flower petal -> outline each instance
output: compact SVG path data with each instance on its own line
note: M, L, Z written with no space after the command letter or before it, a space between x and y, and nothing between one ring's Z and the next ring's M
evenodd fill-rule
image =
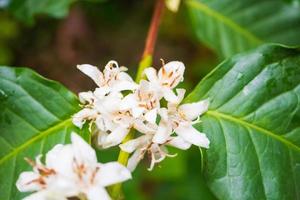
M148 123L147 124L140 120L135 120L133 127L138 131L145 134L151 134L155 133L157 129L157 125L153 123L154 124Z
M120 104L120 108L121 110L125 110L130 109L136 107L138 103L134 95L135 94L129 94L123 98Z
M26 171L21 173L16 183L16 185L19 191L24 192L28 192L40 190L42 188L40 184L37 183L39 182L33 181L37 179L38 179L40 175L36 173L30 171Z
M96 155L95 150L78 135L76 133L72 132L71 134L72 148L75 158L79 161L90 164L92 165L97 163L97 159Z
M94 100L95 96L94 96L93 92L89 91L87 92L81 92L78 94L80 102L86 104L84 103L89 103L91 104Z
M136 150L136 149L144 146L151 142L151 136L147 135L142 135L144 136L141 136L135 139L131 140L130 140L127 142L123 144L119 145L119 146L122 150L123 151L128 152L126 153L131 153Z
M176 103L177 105L178 100L179 102L178 98L172 89L168 88L163 88L163 95L166 101L173 103Z
M99 145L102 146L104 148L108 148L114 146L115 146L121 143L122 141L127 135L130 129L126 127L119 126L109 134L108 135L103 143Z
M81 65L77 65L77 68L92 79L100 88L103 83L104 81L103 79L103 75L101 71L96 67L88 64L83 64Z
M145 119L149 122L154 124L156 122L157 114L157 109L153 109L149 111L145 114Z
M158 74L158 79L163 83L168 83L168 87L172 89L176 87L179 83L179 82L183 81L183 76L185 68L184 64L182 62L176 61L171 61L163 66L159 71Z
M179 106L179 110L184 113L184 114L189 120L193 120L195 119L202 114L208 110L209 102L208 100L202 100L204 101L200 101L195 103L182 104L184 105Z
M150 82L155 83L158 81L157 73L156 69L152 68L153 67L149 67L145 69L143 73L145 74L147 78Z
M132 172L134 171L138 164L143 158L145 153L145 151L140 150L142 149L137 149L131 156L128 161L127 168Z
M87 108L85 108L81 110L74 115L73 114L72 120L73 124L78 127L81 128L82 128L82 127L86 120L89 120L95 117L96 117L97 114L95 110Z
M172 129L171 125L166 122L161 121L158 127L157 131L154 136L152 140L155 143L162 144L166 142L169 138L172 133Z
M101 163L100 168L96 176L96 183L104 187L114 184L122 182L132 178L130 171L124 166L121 164L117 162L108 162L110 163L102 164Z
M133 90L137 89L138 85L136 83L128 81L116 81L116 82L112 87L113 92L118 92L128 90Z
M106 95L110 92L110 87L106 86L101 86L103 87L96 88L94 92L94 95L99 99L103 99L105 96Z
M67 200L67 198L62 194L55 192L57 191L46 190L42 190L40 191L39 191L28 196L23 199L24 200Z
M105 188L101 187L91 187L91 189L90 187L86 193L87 197L88 200L100 200L98 199L105 200L109 200L111 199L108 193Z
M185 140L190 143L200 147L209 148L209 143L210 143L208 139L205 134L204 134L200 132L191 125L189 126L178 126L175 130L176 133Z
M191 143L188 142L181 138L182 137L176 136L178 137L171 137L170 141L169 141L166 143L167 145L175 147L180 149L185 150L189 149L191 147Z

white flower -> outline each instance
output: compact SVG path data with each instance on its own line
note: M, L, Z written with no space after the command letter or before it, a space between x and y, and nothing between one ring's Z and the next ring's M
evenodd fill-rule
M122 69L118 67L115 61L110 61L105 69L103 73L93 66L79 66L80 69L94 80L99 87L93 92L84 92L79 94L80 101L84 104L84 108L73 117L73 123L80 128L87 120L90 124L95 124L96 130L94 130L98 137L98 146L102 148L108 148L120 144L132 128L136 129L144 135L120 145L121 149L129 153L133 153L129 160L128 166L132 171L147 152L151 160L150 171L154 165L169 156L166 146L173 146L180 149L187 149L193 144L202 147L209 148L209 141L205 134L200 132L192 126L197 122L198 124L200 115L204 113L208 108L208 100L180 105L184 97L185 89L174 89L183 79L185 67L182 62L174 61L164 64L158 72L153 68L146 68L144 72L148 80L141 80L139 84L134 83ZM167 102L167 108L160 106L163 97ZM123 90L129 90L129 93L125 96Z
M133 116L133 117L137 118L143 115L143 116L147 121L151 123L155 123L156 122L157 112L160 106L160 99L157 90L156 92L150 83L150 82L143 80L141 80L139 86L135 92L126 96L122 101L121 105L121 109L130 110Z
M185 90L183 89L178 89L177 91L178 95L178 99L174 103L168 102L168 108L162 108L160 111L161 120L159 124L157 132L153 138L153 142L161 144L165 142L169 137L174 132L181 138L185 141L200 147L209 148L209 141L205 134L200 132L192 126L193 124L198 123L200 115L207 111L209 103L209 101L205 100L193 103L189 103L181 105L179 105L183 98Z
M154 143L153 140L153 135L151 134L145 134L147 135L140 136L140 137L129 141L123 144L119 145L122 150L128 153L133 153L129 159L128 162L127 168L131 171L133 171L141 160L143 159L145 154L149 155L150 163L150 167L147 169L150 171L154 168L155 164L160 162L166 158L167 157L173 157L177 154L173 155L169 154L166 145L175 147L184 150L188 149L191 145L191 144L185 141L179 137L171 137L171 136L162 144Z
M38 157L36 162L31 162L34 170L33 172L23 172L18 179L17 184L18 189L23 192L28 191L37 191L26 199L51 199L54 197L58 197L53 199L66 199L69 197L83 196L89 200L106 199L111 199L105 189L107 186L127 180L131 178L131 175L127 168L116 162L112 162L104 164L98 163L95 152L83 139L73 132L71 138L72 144L62 145L57 145L47 153L45 165L41 164Z
M136 88L137 86L129 75L123 71L127 71L127 68L123 67L119 67L117 62L115 61L109 61L105 67L105 68L102 73L97 67L87 64L78 65L77 68L92 79L98 86L101 90L108 92L118 92L126 90L132 90Z
M166 64L163 64L162 68L157 73L155 69L153 68L146 68L144 72L147 78L151 83L152 84L151 88L152 87L156 89L153 89L159 91L159 94L164 97L167 101L172 102L176 101L177 97L176 96L172 90L173 89L182 81L183 81L183 76L185 68L184 64L181 62L177 61L173 61Z

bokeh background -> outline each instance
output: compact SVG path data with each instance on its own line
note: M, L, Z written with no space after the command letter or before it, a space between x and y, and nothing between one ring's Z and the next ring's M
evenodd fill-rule
M149 0L145 1L125 0L99 0L89 1L83 0L73 3L67 16L61 19L57 19L44 15L38 15L33 22L28 23L17 19L11 15L11 13L4 10L0 11L0 65L21 66L30 67L45 77L59 81L75 92L84 90L94 87L93 83L76 70L76 64L87 63L102 67L110 60L116 60L121 65L128 67L131 74L134 75L144 47L144 43L151 18L154 2ZM161 25L154 57L154 67L161 67L160 58L162 58L166 61L177 60L183 61L187 68L185 78L187 79L186 84L190 88L217 63L216 56L210 50L196 42L190 29L187 18L187 14L184 9L180 9L178 13L173 13L167 10L165 10L163 19Z
M60 82L75 93L92 89L95 87L94 83L75 68L77 64L89 63L102 68L108 61L112 59L129 68L129 73L134 76L141 56L153 9L154 1L120 0L109 0L105 1L77 1L72 5L68 14L64 17L59 19L50 17L46 15L39 15L30 22L18 19L6 10L0 10L0 65L18 66L29 67L43 76ZM184 200L203 199L215 199L205 185L205 181L201 174L201 155L198 148L193 148L188 151L177 151L171 148L170 153L178 155L174 158L168 158L151 172L146 170L149 164L146 159L133 174L134 179L124 184L124 192L127 199L180 199ZM193 34L189 29L187 14L181 7L176 14L166 10L162 21L154 56L154 67L161 67L160 57L167 62L174 60L184 61L186 67L185 81L183 87L190 91L203 76L209 72L218 62L217 57L212 51L195 41ZM98 153L101 161L117 160L118 148Z

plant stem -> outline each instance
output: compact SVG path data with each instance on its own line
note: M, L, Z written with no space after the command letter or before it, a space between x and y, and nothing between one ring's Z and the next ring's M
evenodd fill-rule
M157 0L155 6L149 29L147 36L145 45L141 61L140 61L138 70L136 78L136 81L139 82L143 77L143 72L145 68L149 67L152 63L152 59L155 46L160 23L165 5L164 4L164 0Z
M142 58L139 64L137 73L136 78L136 82L139 82L142 78L143 80L143 70L152 65L152 61L155 44L156 44L157 36L162 15L165 6L164 4L164 0L157 0L155 5L154 10L146 40L145 47L143 53ZM122 184L117 184L111 187L111 193L113 198L117 200L122 199L123 199L122 190ZM128 161L129 155L128 153L121 150L120 151L118 158L118 162L126 166ZM131 130L130 132L122 142L123 143L124 143L134 138L134 130Z

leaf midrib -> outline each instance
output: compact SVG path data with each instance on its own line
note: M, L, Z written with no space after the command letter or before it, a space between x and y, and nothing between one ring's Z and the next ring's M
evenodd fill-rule
M227 17L212 9L206 5L198 1L192 0L187 0L186 3L195 9L197 9L201 11L207 15L221 22L227 26L231 28L242 35L249 40L258 45L259 44L263 43L264 42L248 30L244 28L235 22L231 19Z
M251 128L258 131L260 133L264 134L273 138L282 143L286 145L292 149L296 151L300 152L300 147L291 142L283 137L274 133L271 131L259 126L255 124L252 124L240 118L234 117L234 116L223 113L214 110L210 110L206 112L206 114L217 118L220 118L237 123L249 128Z
M31 138L21 145L16 148L8 154L0 159L0 165L1 165L7 160L13 157L19 153L22 150L26 148L32 144L33 143L49 135L58 129L63 128L61 127L68 126L70 123L71 125L71 118L67 118L69 119L66 119L44 131L43 131Z

